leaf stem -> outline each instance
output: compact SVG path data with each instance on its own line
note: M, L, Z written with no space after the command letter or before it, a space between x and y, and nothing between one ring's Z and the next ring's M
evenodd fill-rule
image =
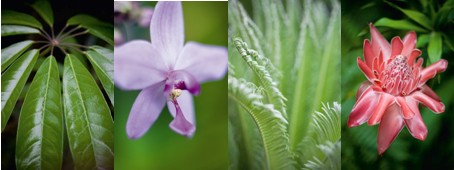
M80 28L82 27L78 26L76 27L65 33L64 33L59 37L56 38L58 39L62 39L70 34L75 31L79 29Z
M46 47L50 46L48 45L50 44L47 44L43 46L38 49L38 51L40 51Z
M82 45L73 43L61 43L61 45L66 46L75 46L85 48L89 49L88 48L90 47Z
M68 26L69 25L65 25L65 27L63 27L57 35L56 37L57 39L61 36L64 31Z
M68 35L64 37L63 37L59 40L62 41L68 38L74 37L88 33L88 31L82 31L84 32L75 33L77 34Z

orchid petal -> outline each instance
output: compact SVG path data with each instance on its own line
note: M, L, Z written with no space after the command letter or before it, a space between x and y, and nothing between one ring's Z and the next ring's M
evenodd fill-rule
M129 138L134 139L142 137L156 120L160 114L165 104L166 99L163 93L164 83L160 83L149 87L141 91L135 101L133 105L127 121L126 127L126 131Z
M400 109L397 105L398 104L392 104L391 106L386 109L386 113L385 113L379 126L378 133L378 138L377 143L378 147L378 151L380 155L384 153L397 136L402 129L404 124L403 120L401 116Z
M435 75L446 70L448 63L446 60L442 59L440 59L440 60L432 64L421 71L421 79L419 83L420 85L425 84L425 82L434 77L435 77Z
M418 105L418 101L415 100L410 97L406 97L406 101L408 106L415 114L415 116L414 117L410 119L406 119L405 121L407 128L412 136L417 139L424 141L427 135L428 131L426 126L424 123L419 111Z
M190 93L186 91L182 91L182 93L177 99L178 104L182 114L178 113L176 108L172 101L168 101L167 104L168 108L174 119L171 123L170 126L174 131L180 134L188 137L192 137L195 131L195 116L192 97Z
M431 110L436 113L440 113L444 112L445 108L444 104L440 101L438 101L419 91L413 92L411 96L415 98L418 101L426 106Z
M159 82L164 81L165 78L166 66L162 64L162 56L150 43L145 41L138 40L136 41L132 41L121 46L115 47L114 60L114 76L115 84L122 89L128 90L132 90L143 89L147 87L155 84Z
M403 40L403 44L402 55L406 56L410 55L415 48L416 47L416 43L417 37L415 32L413 31L407 33Z
M369 68L372 68L372 65L373 61L375 58L372 47L370 43L371 42L366 39L365 38L363 45L364 47L363 54L365 62Z
M381 34L373 25L371 22L370 27L371 39L373 50L375 55L373 56L378 56L379 52L382 51L384 59L384 61L387 61L389 58L391 54L391 49L390 45L387 41Z
M370 118L368 122L369 125L373 125L378 124L381 120L386 110L389 106L391 104L393 104L394 100L394 96L391 95L386 93L380 93L378 102L374 112Z
M353 107L352 111L349 116L348 123L348 127L352 127L361 125L362 124L368 120L374 111L376 107L378 99L377 97L378 95L373 91L371 87L368 87L364 92L358 100L354 107Z
M150 25L150 29L151 41L153 45L157 49L161 50L163 55L167 63L169 63L171 67L175 64L177 58L183 47L184 43L184 29L183 14L182 9L181 2L174 2L162 1L157 3L156 7L153 14Z
M395 37L391 40L392 48L391 58L393 58L398 55L402 53L402 50L404 46L401 39L399 39L401 38L397 36Z
M200 86L199 82L195 79L193 75L185 71L181 70L177 70L172 72L170 77L175 80L181 82L176 82L179 84L175 84L176 88L184 90L188 90L190 92L194 95L198 95L200 92Z
M203 45L198 43L192 42L188 42L184 47L182 52L175 67L176 70L184 70L192 74L196 79L200 83L207 81L221 79L225 74L227 70L228 54L227 49L224 47L207 45Z

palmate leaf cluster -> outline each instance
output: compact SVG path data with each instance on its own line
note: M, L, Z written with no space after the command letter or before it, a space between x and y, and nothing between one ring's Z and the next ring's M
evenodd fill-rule
M340 5L338 1L318 1L304 0L276 1L270 0L245 2L229 1L229 80L228 85L229 107L229 139L230 169L340 169L341 138L340 133L340 105L335 101L339 101L340 80L339 72L340 66ZM247 10L243 4L249 4L253 9Z
M68 19L64 28L57 34L55 27L54 16L51 4L45 0L38 0L30 5L31 9L25 12L2 9L2 37L17 36L14 40L22 39L2 49L1 78L1 121L2 133L13 133L15 137L15 161L17 169L62 169L63 160L71 160L75 169L113 169L114 152L113 135L113 128L114 124L111 109L114 105L113 86L113 29L111 24L103 22L91 16L82 14ZM76 38L76 36L85 35L92 36L90 43L81 43L82 39ZM32 16L30 12L34 10L37 15ZM70 154L66 155L65 150L69 150Z

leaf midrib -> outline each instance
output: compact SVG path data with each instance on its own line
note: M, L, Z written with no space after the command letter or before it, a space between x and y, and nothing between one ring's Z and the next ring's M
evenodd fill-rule
M95 159L96 166L98 167L96 159L96 155L94 151L95 150L93 142L94 137L93 136L91 131L90 122L88 119L87 114L87 110L86 108L84 99L82 97L82 92L80 90L79 82L77 78L73 63L71 56L67 56L70 58L68 58L69 60L71 69L74 75L74 80L76 83L77 89L77 93L79 97L83 104L82 103L82 107L84 111L84 117L89 127L87 128L89 132L90 138L90 142L93 150L93 156Z

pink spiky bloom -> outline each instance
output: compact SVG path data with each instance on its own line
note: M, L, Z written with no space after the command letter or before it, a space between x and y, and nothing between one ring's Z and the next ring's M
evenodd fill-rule
M416 32L409 32L402 41L398 35L392 39L390 44L372 24L370 23L371 41L365 39L363 52L364 62L359 56L357 59L357 64L368 80L363 83L358 90L356 96L357 100L352 110L348 120L348 127L355 127L367 122L369 126L379 124L378 137L377 143L378 147L378 151L380 155L384 153L405 125L414 138L424 141L427 135L428 131L421 116L418 106L420 102L435 113L444 113L445 107L436 93L429 87L425 83L437 74L446 70L448 63L446 60L442 59L425 68L422 66L423 62L422 58L417 59L421 54L420 50L416 49Z

